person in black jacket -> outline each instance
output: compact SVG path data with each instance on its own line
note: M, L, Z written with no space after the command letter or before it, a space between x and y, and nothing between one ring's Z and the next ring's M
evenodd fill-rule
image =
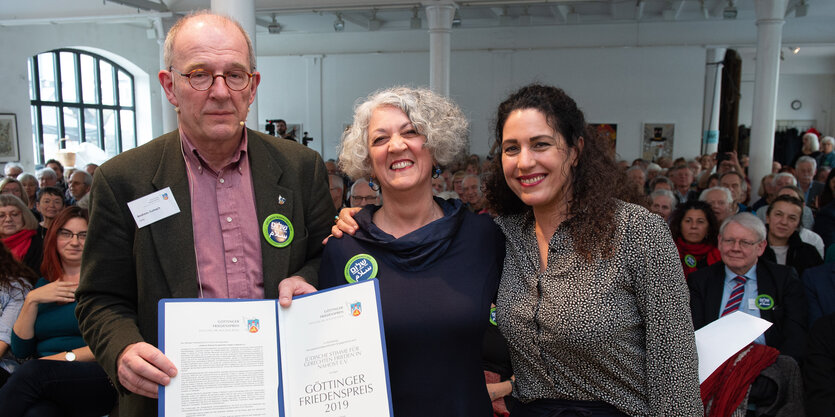
M803 203L798 199L789 195L780 195L768 206L766 218L768 223L767 234L767 240L768 244L763 254L763 258L781 265L793 266L800 276L805 269L823 264L823 260L815 247L802 241L799 235L798 228L800 224L803 210Z
M821 317L812 327L809 335L808 350L803 369L803 383L805 391L805 402L807 417L830 416L835 407L835 370L835 313Z

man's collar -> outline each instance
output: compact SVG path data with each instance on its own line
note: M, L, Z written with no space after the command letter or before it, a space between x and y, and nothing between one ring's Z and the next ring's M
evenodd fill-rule
M184 154L187 159L191 160L195 160L203 167L214 173L215 172L204 159L200 154L200 152L184 132L182 129L179 129L179 134ZM248 137L247 130L245 127L242 131L242 139L238 147L226 163L223 164L223 167L230 166L237 166L246 153L248 145Z
M742 275L748 280L756 280L757 272L757 264L755 263L749 270ZM724 266L725 276L725 282L728 282L740 274L737 274L731 271L727 265Z

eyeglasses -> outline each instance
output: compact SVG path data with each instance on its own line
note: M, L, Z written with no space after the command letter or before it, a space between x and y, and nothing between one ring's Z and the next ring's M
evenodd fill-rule
M368 203L375 201L377 198L376 194L375 196L351 196L351 200L353 201L360 202L364 201Z
M201 69L196 69L184 74L170 67L169 71L176 73L187 78L191 87L198 91L205 91L212 87L217 77L222 77L230 90L237 91L244 90L249 84L253 74L242 70L234 70L225 72L221 74L212 74L211 72Z
M13 211L8 213L8 215L5 213L0 213L0 222L1 222L5 221L7 217L13 219L21 217L22 212L18 211Z
M746 250L752 248L761 242L761 241L752 242L750 241L739 239L740 240L730 239L726 239L722 238L724 239L720 239L720 243L726 246L730 247L734 247L738 243L741 248Z
M72 238L77 236L79 241L84 242L87 236L87 232L85 231L74 233L66 229L60 228L57 233L58 238L64 240L71 240Z

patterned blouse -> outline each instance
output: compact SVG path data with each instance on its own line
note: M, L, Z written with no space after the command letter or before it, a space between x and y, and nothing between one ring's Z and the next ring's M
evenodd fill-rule
M524 402L540 399L563 399L606 402L633 416L700 416L704 414L699 390L697 357L687 288L676 248L662 219L633 204L621 203L615 215L617 243L612 257L589 262L573 250L573 244L564 223L550 240L547 271L539 273L540 258L534 228L534 218L530 212L496 219L506 237L506 255L497 304L498 325L508 342L517 383L514 395Z

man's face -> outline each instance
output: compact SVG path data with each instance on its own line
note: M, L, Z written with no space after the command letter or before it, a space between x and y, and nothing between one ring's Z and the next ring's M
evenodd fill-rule
M70 192L73 197L77 200L81 199L85 195L89 192L90 188L89 186L85 184L83 174L79 172L75 172L71 177L69 185Z
M720 190L714 190L706 194L705 202L706 202L710 205L712 210L716 216L718 221L720 224L730 214L731 208L726 199L726 195Z
M694 178L700 174L701 172L702 167L700 163L696 160L688 162L687 166L693 175Z
M669 219L672 209L672 203L669 197L660 195L653 198L651 207L650 211L659 215L664 219L667 220Z
M333 203L336 209L338 210L342 207L343 201L343 190L344 190L342 181L334 176L329 176L329 188Z
M462 182L461 187L463 192L462 199L465 203L473 204L477 204L481 198L479 194L479 184L477 178L467 177Z
M821 145L822 151L824 154L827 154L833 151L833 146L831 143L827 142L823 142Z
M724 175L720 180L720 186L727 188L732 191L731 192L735 202L739 203L745 197L742 188L742 183L740 178L736 175Z
M282 135L286 133L287 126L285 122L281 121L280 121L276 123L276 130L278 134Z
M337 165L333 161L329 161L325 163L325 164L328 174L336 174L337 172Z
M179 108L178 120L181 128L187 137L198 147L216 147L240 140L243 127L240 123L246 120L249 106L254 100L257 87L260 81L260 74L255 72L248 85L243 91L234 91L228 88L222 77L216 77L212 86L207 91L198 91L190 86L188 78L166 70L159 72L159 79L170 102ZM202 69L216 75L233 70L254 71L250 68L247 44L245 38L237 28L210 16L193 18L183 26L174 41L172 53L172 63L173 69L185 74L197 69Z
M643 187L645 180L645 174L641 170L635 169L627 172L627 176L630 182L637 187L643 192Z
M57 178L55 178L43 175L39 175L41 176L38 176L38 180L40 188L43 188L49 186L55 186L57 183Z
M15 178L23 172L21 168L16 167L12 167L6 170L6 176L10 177Z
M774 182L775 189L779 190L783 187L790 185L794 185L791 177L787 176L783 176L775 179Z
M52 162L45 165L50 168L57 174L59 178L62 178L64 173L63 170L59 164Z
M352 195L350 199L351 207L363 207L368 204L380 205L379 197L375 191L369 186L367 182L358 182L353 187Z
M765 240L759 241L756 233L743 227L737 223L734 222L727 225L719 238L719 248L722 260L729 269L738 274L743 274L749 270L757 261L759 256L763 253L767 244Z
M674 171L670 174L670 178L676 186L677 188L681 188L688 187L692 184L693 180L692 170L687 169L683 168L679 168Z
M796 174L798 183L803 184L808 184L812 181L814 174L814 170L811 162L802 162L797 164L796 170Z

